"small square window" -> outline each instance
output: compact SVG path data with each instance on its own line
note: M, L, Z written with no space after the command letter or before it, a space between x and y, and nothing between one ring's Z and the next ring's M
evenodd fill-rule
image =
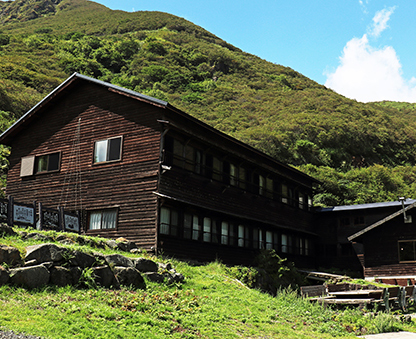
M112 161L116 161L121 159L121 151L122 137L115 137L117 138L112 138L95 142L94 153L94 163L108 162Z

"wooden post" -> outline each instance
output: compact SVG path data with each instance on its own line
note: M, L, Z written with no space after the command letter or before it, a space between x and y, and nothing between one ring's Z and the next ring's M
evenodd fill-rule
M65 226L64 213L64 209L61 205L59 208L59 219L60 229L61 231L65 231Z
M43 222L44 224L42 209L42 203L40 202L38 203L39 217L39 229L42 230L43 228Z
M8 197L8 215L7 222L8 226L13 226L13 209L14 199L10 194Z
M33 209L34 213L33 222L33 226L32 224L33 229L36 229L36 205L37 205L36 201L33 201Z

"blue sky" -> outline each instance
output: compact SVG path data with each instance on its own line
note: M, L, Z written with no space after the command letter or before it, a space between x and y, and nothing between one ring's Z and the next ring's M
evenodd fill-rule
M213 0L209 1L193 0L154 0L150 1L130 0L99 0L98 2L112 9L118 9L131 12L146 10L167 12L184 18L200 26L242 50L274 63L289 67L345 96L362 102L388 100L416 102L416 7L414 1L406 0L296 0L292 1L268 0L249 1L245 0Z

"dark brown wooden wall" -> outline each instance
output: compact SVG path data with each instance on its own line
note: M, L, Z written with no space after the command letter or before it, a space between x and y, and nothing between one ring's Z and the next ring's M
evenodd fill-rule
M75 193L72 185L67 183L74 177L67 176L69 172L74 169L75 159L72 159L72 168L70 168L73 145L78 123L80 118L80 148L82 209L102 208L113 206L119 206L119 223L116 231L95 231L91 233L114 237L122 236L134 241L141 247L150 248L156 244L157 197L152 193L157 190L157 182L160 142L160 127L157 120L162 114L162 109L109 91L103 87L84 82L52 106L46 106L43 112L38 112L38 119L31 124L30 128L22 132L13 142L7 188L7 194L14 196L16 201L40 201L44 204L53 207L65 205L69 208L80 208L81 201L75 201ZM41 174L20 179L20 161L23 156L54 152L60 151L62 156L60 173ZM93 150L95 141L118 136L123 136L122 161L111 163L93 164Z
M267 224L286 227L298 231L307 231L312 232L312 213L259 195L246 192L236 187L226 185L216 181L210 180L200 175L173 167L168 171L161 175L160 188L160 193L174 197L178 197L196 206L223 212L241 218L247 218Z

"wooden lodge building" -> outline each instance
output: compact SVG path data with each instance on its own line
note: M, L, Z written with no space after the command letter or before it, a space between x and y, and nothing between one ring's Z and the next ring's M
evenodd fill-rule
M320 183L304 173L281 163L251 147L209 126L163 101L75 73L28 112L0 136L0 143L11 146L6 194L13 196L16 201L30 203L37 201L49 206L82 212L82 229L87 234L115 238L123 237L135 242L139 247L175 257L206 261L218 258L228 264L250 264L260 249L273 249L281 256L304 268L333 267L362 272L365 277L387 276L416 277L416 218L413 214L416 201L407 200L402 204L408 219L404 222L401 202L394 202L312 209L313 188Z
M312 198L313 186L319 183L304 173L281 163L245 144L220 132L163 101L75 73L28 112L0 136L1 143L12 147L6 193L19 201L39 201L49 206L82 211L84 232L88 235L98 235L115 238L123 237L133 241L141 248L158 251L179 258L190 258L198 260L212 260L218 258L229 264L249 264L259 249L275 249L277 253L302 267L316 266L315 245L318 239L313 224Z

